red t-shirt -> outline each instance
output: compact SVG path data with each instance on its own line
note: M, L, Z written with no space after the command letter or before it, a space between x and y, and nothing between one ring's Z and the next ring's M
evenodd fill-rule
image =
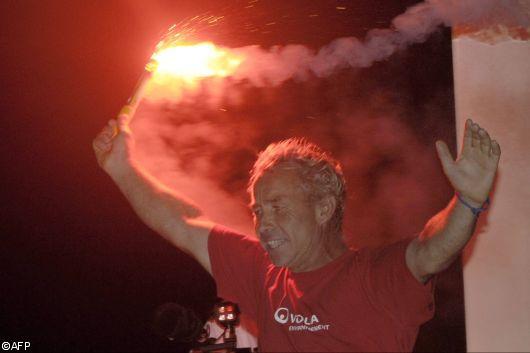
M213 275L216 282L219 296L239 304L241 310L257 321L260 352L297 352L412 351L420 325L431 318L434 310L432 280L425 285L417 281L406 266L405 252L410 239L376 249L365 249L358 251L348 251L322 268L310 272L294 273L286 268L274 266L257 239L241 235L216 225L210 234L208 246Z

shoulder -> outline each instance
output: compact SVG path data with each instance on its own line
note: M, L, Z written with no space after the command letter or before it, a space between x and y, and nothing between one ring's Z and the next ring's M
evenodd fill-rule
M214 225L211 229L209 235L209 247L216 246L226 247L227 246L248 247L252 247L258 249L262 248L259 241L256 237L250 235L244 234L224 226L220 225Z
M218 264L226 264L231 263L235 266L246 264L251 264L255 265L266 263L268 258L265 251L256 237L249 235L243 234L227 227L219 225L214 225L210 232L208 242L208 250L210 255L210 259Z

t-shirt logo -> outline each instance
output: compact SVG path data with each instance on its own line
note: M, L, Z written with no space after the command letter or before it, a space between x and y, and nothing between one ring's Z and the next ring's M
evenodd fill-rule
M329 330L330 324L319 324L320 320L318 319L317 315L313 314L310 316L306 316L299 314L291 313L288 308L283 307L279 307L274 313L274 317L275 321L283 325L285 324L289 324L289 331L303 331L305 330L312 331Z
M285 324L288 322L289 318L289 311L287 308L281 307L279 308L278 308L274 314L274 317L277 322L281 324Z

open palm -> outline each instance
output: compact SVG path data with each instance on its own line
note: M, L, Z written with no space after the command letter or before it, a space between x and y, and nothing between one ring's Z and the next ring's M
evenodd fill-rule
M499 161L501 152L499 144L490 138L489 133L471 120L471 119L467 119L465 127L463 147L461 152L455 162L445 142L441 141L437 141L436 145L439 158L440 158L444 172L455 190L472 203L479 206L486 200L493 184Z

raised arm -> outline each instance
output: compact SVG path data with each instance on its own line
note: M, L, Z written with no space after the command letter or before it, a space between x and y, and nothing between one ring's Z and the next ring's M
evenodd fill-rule
M436 144L437 150L444 172L458 195L453 198L446 208L429 220L420 236L411 242L407 249L406 257L407 265L415 277L421 282L425 282L433 275L447 268L458 256L473 234L478 216L477 212L482 208L486 201L493 184L501 152L499 144L490 138L489 134L477 124L468 119L466 122L462 152L455 162L452 157L446 144L440 140Z
M110 120L108 124L93 141L93 148L98 162L101 167L114 181L128 200L137 214L145 224L171 243L195 258L207 271L211 273L211 267L207 249L208 235L213 225L210 221L198 220L202 212L190 201L162 184L144 170L134 159L134 140L128 125L128 120L126 116L122 116L117 120Z

